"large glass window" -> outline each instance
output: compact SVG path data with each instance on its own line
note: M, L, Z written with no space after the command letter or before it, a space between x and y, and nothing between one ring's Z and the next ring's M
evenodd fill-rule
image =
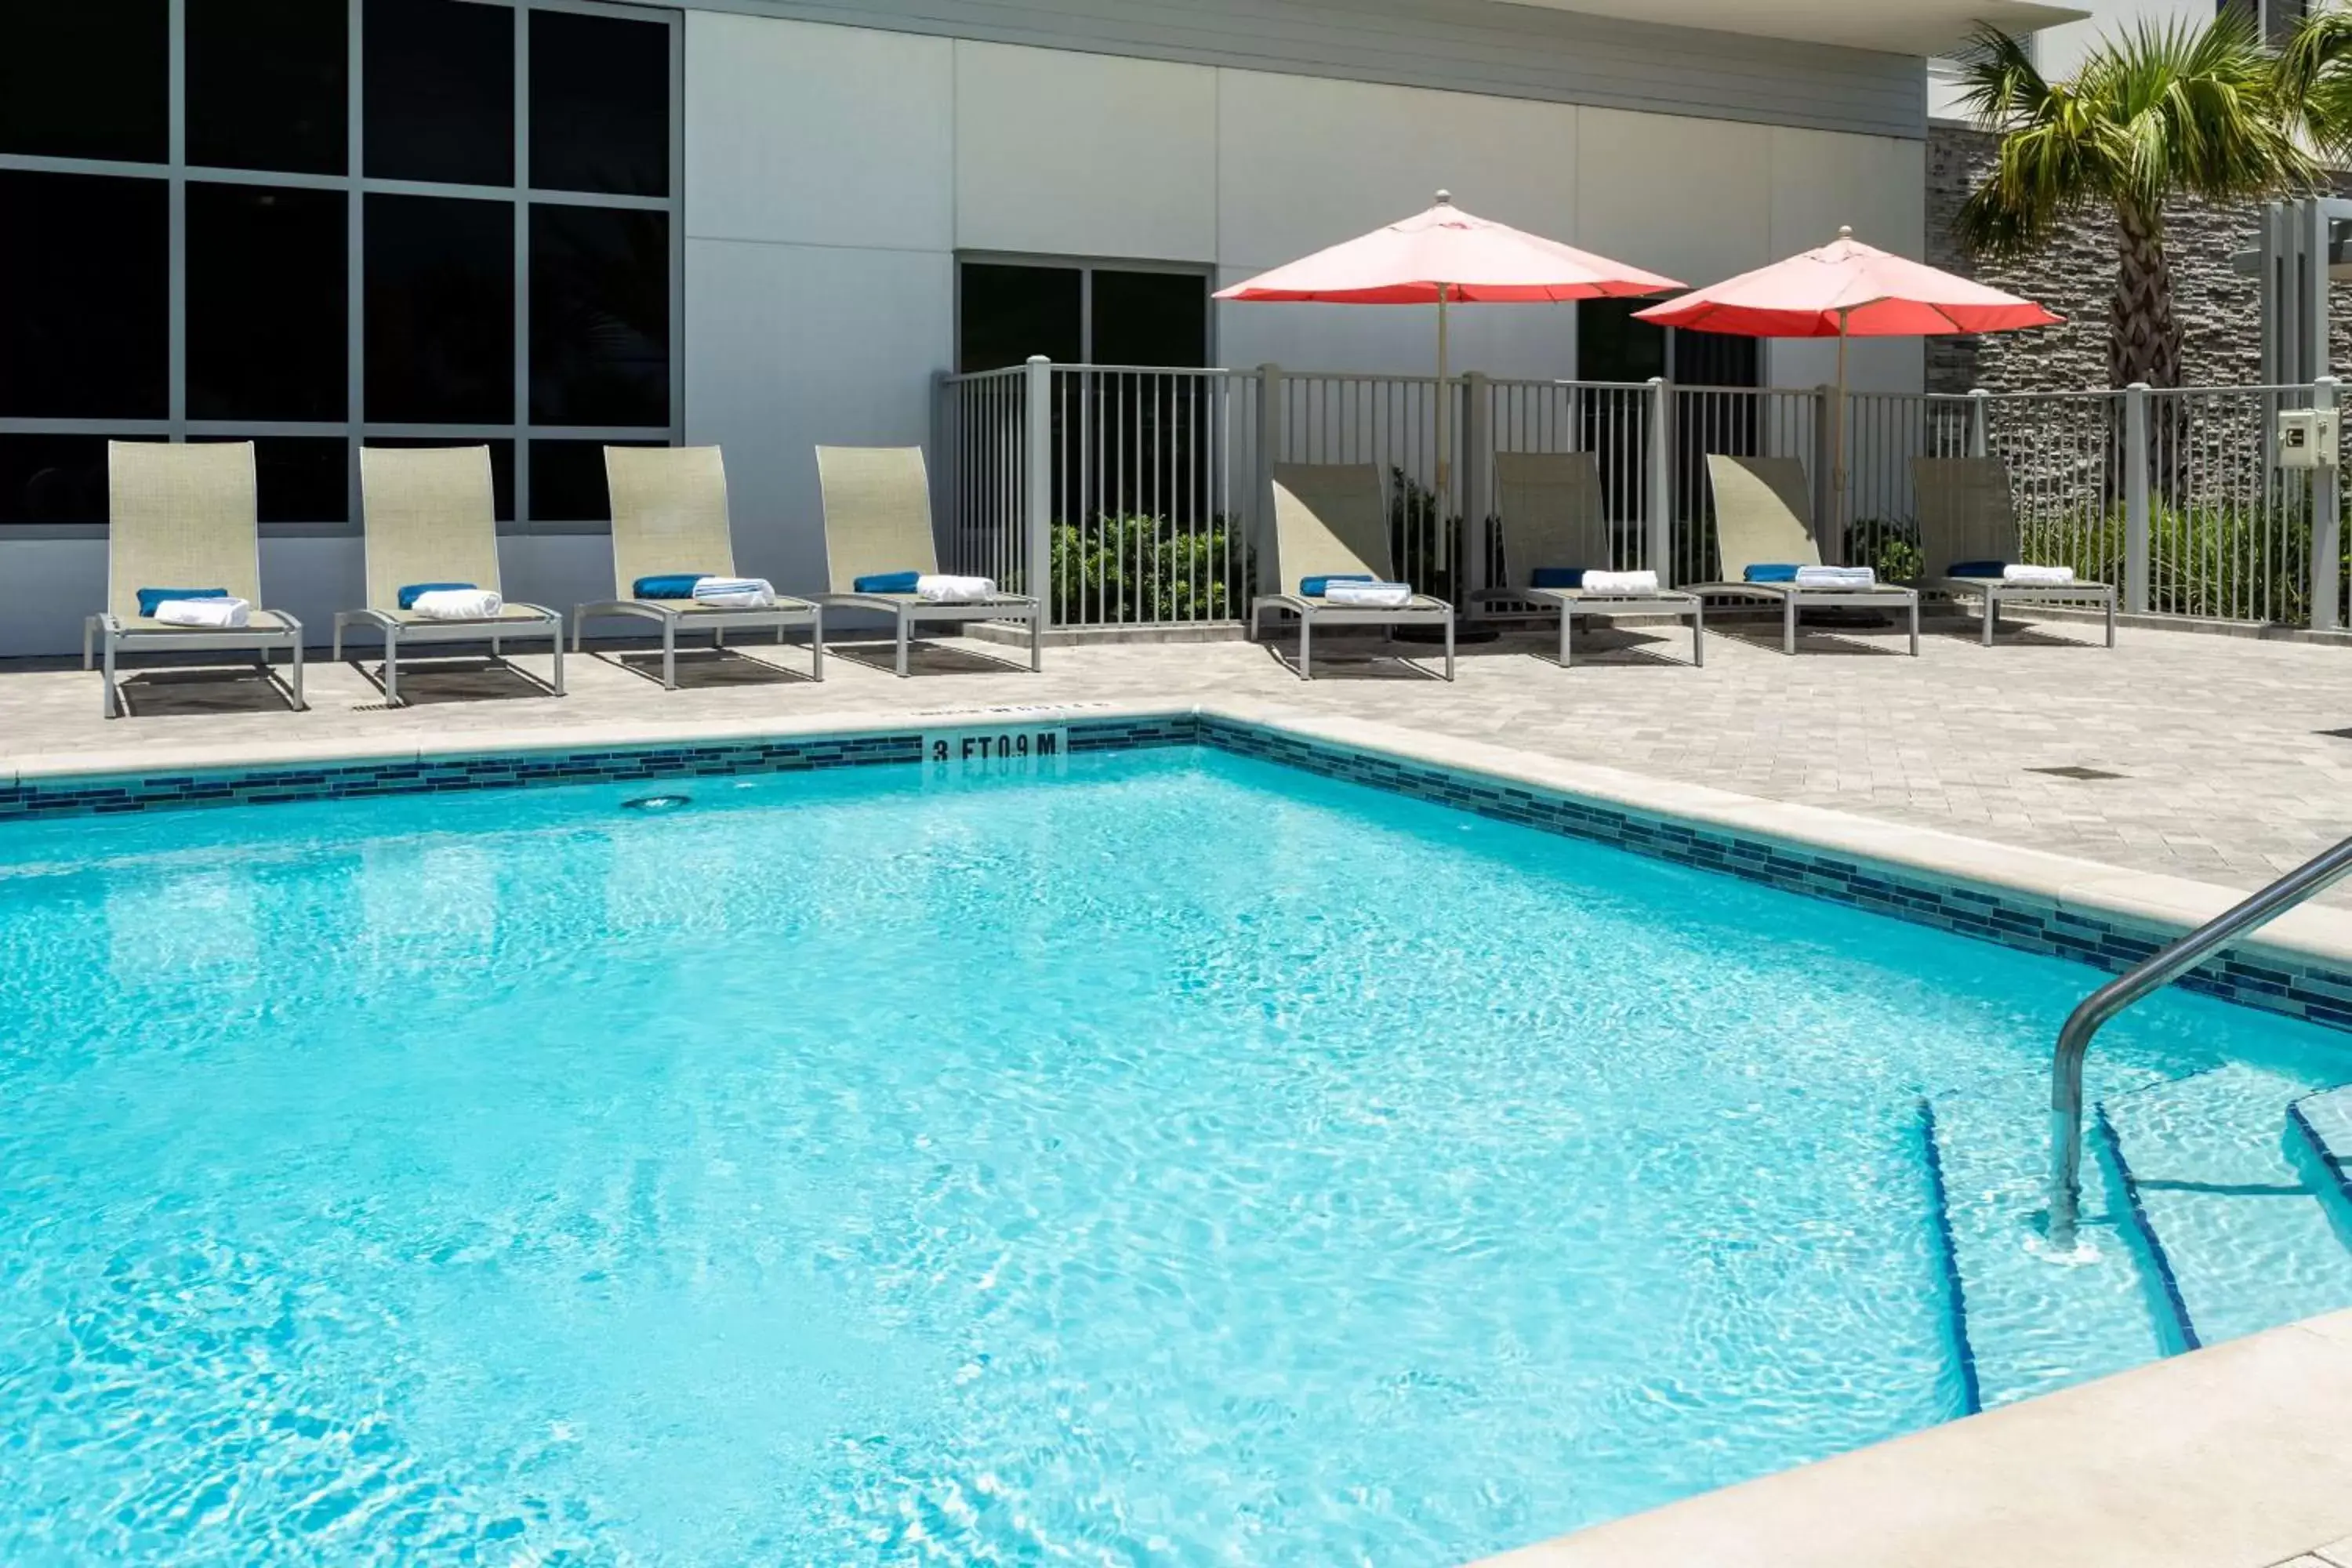
M340 175L348 163L348 18L345 6L328 0L186 0L187 160L191 165Z
M0 417L48 416L74 418L160 419L167 416L170 345L169 203L163 180L0 169Z
M187 395L189 417L199 420L343 421L347 416L348 195L343 191L190 183L186 198Z
M11 0L0 9L0 154L163 163L169 156L169 11L167 0Z
M1181 367L1206 365L1210 348L1210 282L1202 271L1055 261L974 260L961 264L959 298L959 369L966 374L1021 363L1038 354L1066 364L1082 363Z
M0 5L0 526L86 527L105 521L107 439L256 440L262 521L273 526L349 528L358 523L358 448L369 444L490 446L502 524L566 530L604 525L603 443L674 444L678 422L678 16L671 12L585 0L74 0L74 4Z

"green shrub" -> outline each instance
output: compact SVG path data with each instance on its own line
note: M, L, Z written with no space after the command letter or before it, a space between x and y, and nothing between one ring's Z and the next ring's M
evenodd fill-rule
M1107 515L1078 524L1057 522L1052 531L1050 565L1053 616L1059 623L1121 625L1233 620L1243 615L1254 567L1253 553L1245 541L1234 537L1228 556L1229 521L1219 514L1199 528L1180 528L1157 516Z
M1925 563L1915 524L1900 520L1868 518L1853 521L1846 531L1843 558L1849 564L1873 567L1881 582L1906 583L1916 581L1924 573Z

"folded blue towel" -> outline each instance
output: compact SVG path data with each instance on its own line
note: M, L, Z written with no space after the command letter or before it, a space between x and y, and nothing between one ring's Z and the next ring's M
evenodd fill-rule
M854 579L854 591L862 594L909 594L917 592L921 574L914 570L862 576Z
M1532 573L1530 587L1561 589L1582 587L1589 568L1536 567Z
M1371 582L1377 580L1367 572L1320 575L1302 579L1299 589L1300 597L1320 598L1325 596L1327 585L1335 582Z
M158 605L166 601L229 597L226 588L211 587L207 588L142 588L136 591L141 616L151 619L154 616Z
M1990 578L2000 578L2003 576L2008 563L1998 560L1985 560L1957 563L1950 566L1948 575L1958 577Z
M462 591L468 592L476 590L477 584L470 582L442 582L403 585L397 592L398 606L404 610L413 609L417 599L428 593Z
M694 595L695 585L705 574L687 573L653 575L637 579L632 586L635 597L649 600L672 600L691 599Z
M1744 573L1744 580L1750 583L1764 584L1793 583L1796 579L1799 568L1795 563L1760 563L1748 566Z

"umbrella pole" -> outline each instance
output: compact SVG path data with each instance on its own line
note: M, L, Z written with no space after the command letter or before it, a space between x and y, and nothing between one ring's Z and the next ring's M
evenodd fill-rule
M1837 360L1837 375L1832 422L1832 484L1829 520L1832 531L1832 547L1843 560L1844 542L1849 479L1846 451L1847 365L1850 312L1841 310Z
M1449 368L1447 297L1449 285L1439 284L1437 300L1437 370L1435 430L1436 437L1436 487L1441 514L1437 523L1442 530L1444 523L1443 510L1450 492L1452 457L1450 448L1451 403L1447 382Z

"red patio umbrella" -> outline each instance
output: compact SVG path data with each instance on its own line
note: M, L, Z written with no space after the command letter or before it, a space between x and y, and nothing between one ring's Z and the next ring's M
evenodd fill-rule
M1675 280L1475 216L1453 205L1449 193L1440 190L1431 209L1221 290L1214 297L1223 300L1395 305L1434 304L1438 307L1436 425L1439 492L1449 489L1446 309L1450 303L1549 302L1607 297L1641 297L1685 287Z
M1979 334L2059 324L2064 320L2033 302L1858 242L1845 226L1835 242L1636 312L1637 319L1665 326L1752 337L1838 339L1837 397L1832 410L1832 527L1843 521L1846 487L1843 426L1847 374L1846 345L1849 338Z

